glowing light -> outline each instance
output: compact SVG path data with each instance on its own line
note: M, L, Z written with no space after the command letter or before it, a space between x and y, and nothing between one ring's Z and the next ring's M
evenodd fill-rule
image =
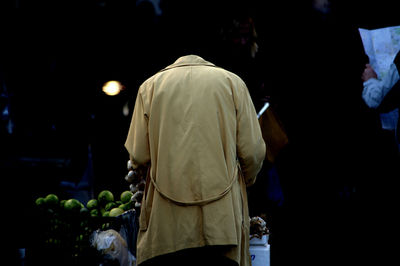
M122 84L118 81L109 81L104 84L102 89L104 93L105 93L110 96L113 96L118 95L123 88Z

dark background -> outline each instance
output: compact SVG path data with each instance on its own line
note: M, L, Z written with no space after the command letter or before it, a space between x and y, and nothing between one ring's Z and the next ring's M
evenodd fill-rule
M124 179L128 155L123 146L129 125L137 90L141 83L160 69L172 63L180 56L193 52L218 65L236 73L244 79L258 108L264 97L269 96L288 132L290 144L276 164L284 195L283 206L264 199L263 191L250 202L252 214L270 212L271 226L275 228L275 249L272 254L272 265L293 265L289 257L307 261L317 253L328 256L332 252L331 245L317 245L330 242L331 232L343 240L331 240L341 250L333 261L357 263L362 255L354 250L369 229L374 232L377 227L363 224L372 205L375 221L385 220L383 203L378 200L393 181L390 173L382 174L380 167L385 165L387 151L383 148L375 113L364 106L361 100L362 85L360 78L366 59L357 31L359 27L370 29L400 25L395 1L331 1L331 12L328 18L314 13L309 1L192 1L164 0L160 2L161 13L157 14L152 5L145 1L137 4L133 1L1 1L0 50L1 125L0 132L0 175L2 183L3 212L9 221L13 247L26 247L35 242L29 238L29 221L34 200L53 192L64 198L77 197L84 201L106 188L118 194L129 187ZM257 33L258 52L254 60L226 39L226 29L231 27L233 20L239 20L252 17ZM100 90L107 80L118 80L126 87L118 96L107 96ZM310 249L320 246L313 252L304 247L299 251L297 247L312 241ZM127 116L122 111L125 104L130 109ZM348 254L354 260L344 260ZM376 194L376 184L381 191ZM307 235L309 239L297 237ZM362 230L355 230L361 224Z

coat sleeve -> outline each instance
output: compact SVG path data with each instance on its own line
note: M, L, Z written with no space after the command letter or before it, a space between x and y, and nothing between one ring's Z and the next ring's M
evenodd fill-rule
M265 157L266 149L255 109L248 90L243 81L239 81L238 86L237 95L235 100L236 104L237 120L237 153L241 169L247 186L254 184L256 177L262 166Z
M145 113L143 100L139 89L139 92L137 96L130 126L125 144L125 147L129 153L131 161L137 166L147 164L150 160L149 140L148 127L148 114Z
M362 97L365 103L371 108L375 109L379 107L382 102L384 98L389 92L394 85L398 82L400 78L399 73L394 63L392 63L389 70L387 75L381 80L373 78L368 80L363 83L364 86L362 94Z

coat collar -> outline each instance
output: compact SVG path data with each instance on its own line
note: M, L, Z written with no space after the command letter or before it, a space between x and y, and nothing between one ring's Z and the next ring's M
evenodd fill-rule
M172 64L161 70L162 71L177 67L186 66L202 65L211 66L215 67L215 65L211 63L196 55L186 55L188 56L183 56L179 58Z

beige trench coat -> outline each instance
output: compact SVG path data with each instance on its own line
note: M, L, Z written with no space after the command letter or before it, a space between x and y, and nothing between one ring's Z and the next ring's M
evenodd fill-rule
M195 55L188 55L180 58L173 64L157 73L144 82L139 89L131 123L125 146L135 164L149 167L140 216L140 228L137 243L137 260L138 264L153 257L189 248L201 247L207 245L233 245L226 256L238 262L239 265L250 265L249 246L249 218L247 202L246 187L254 183L265 156L265 147L256 113L248 91L243 81L236 75L214 65Z

